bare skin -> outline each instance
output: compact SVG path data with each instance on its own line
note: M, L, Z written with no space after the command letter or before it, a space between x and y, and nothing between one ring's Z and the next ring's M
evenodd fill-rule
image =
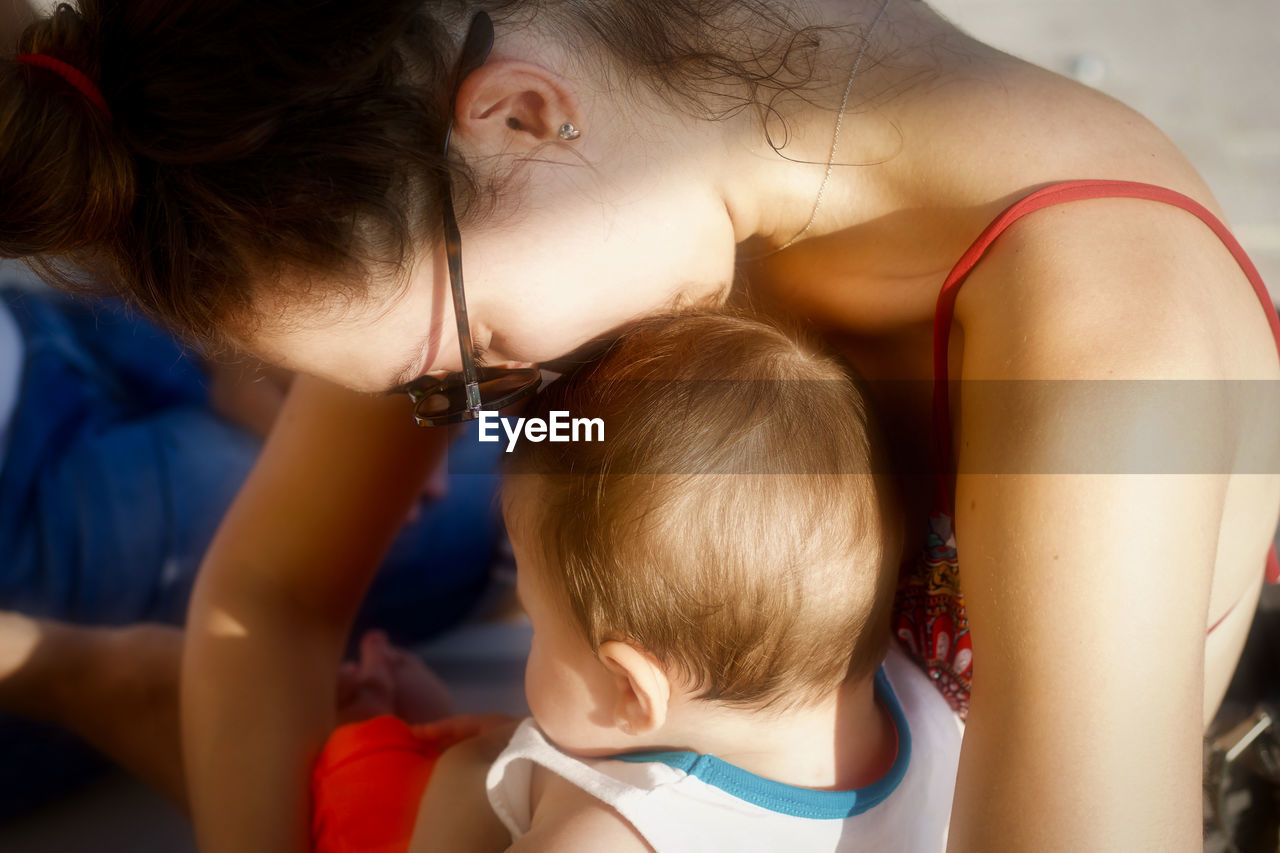
M707 699L678 667L664 664L638 644L611 639L592 648L571 616L554 567L540 556L539 531L517 521L512 508L543 500L536 487L518 478L508 482L503 501L517 569L518 593L534 634L523 684L532 716L544 736L571 755L605 757L624 752L678 748L717 757L758 776L797 786L833 790L860 788L882 778L897 758L897 739L889 712L877 701L870 673L849 677L808 701L782 711L738 707ZM608 804L537 763L530 770L528 832L513 841L490 806L485 783L487 771L512 734L507 730L487 733L449 748L436 766L420 805L409 853L578 850L645 851L652 849L640 832Z
M513 843L508 832L489 806L485 785L487 771L510 738L513 726L476 737L453 746L440 757L418 811L415 835L410 846L410 853L441 853L464 850L479 853L554 851L615 851L619 853L651 853L652 848L617 812L581 789L541 767L534 767L530 785L531 808L535 813L529 832Z
M988 475L979 460L1015 453L1034 470L1053 443L1069 438L1086 415L1027 400L1013 411L993 411L959 402L953 407L959 470L954 489L965 592L978 663L950 841L953 851L1200 849L1200 736L1239 655L1280 504L1280 478L1271 475ZM772 313L809 321L870 377L927 380L933 302L947 269L996 212L1037 185L1075 177L1137 179L1181 191L1217 209L1204 184L1160 132L1114 101L977 45L917 4L891 5L879 34L896 61L868 67L858 91L899 93L849 117L841 157L866 166L836 170L809 238L759 263L743 262L742 296ZM374 562L362 555L386 540L427 463L416 433L395 425L403 414L318 383L299 381L291 393L286 418L209 555L196 597L184 679L184 730L198 831L206 850L289 850L305 848L305 767L333 720L313 698L332 691L337 652ZM563 201L583 195L564 168L531 166L524 185L533 209L564 210L561 218L518 220L500 231L468 233L468 291L476 335L499 359L541 359L674 298L726 296L735 242L745 259L782 245L804 227L823 171L833 110L796 108L796 157L819 164L802 167L775 157L748 121L699 124L646 104L614 104L582 84L502 60L536 49L513 35L465 85L458 106L457 145L472 158L521 157L547 142L529 128L554 127L567 116L586 131L576 150L617 186L645 188L604 209L629 219L573 254L564 248L592 219ZM1036 213L1001 239L966 286L958 302L950 372L965 379L1276 379L1280 368L1261 310L1240 270L1209 231L1179 211L1148 203L1101 200ZM457 366L448 309L432 311L442 284L438 252L400 298L365 317L316 312L313 332L265 333L250 345L265 357L366 391L381 387L425 316L440 333L419 361L422 368ZM891 431L928 424L926 398L881 401ZM336 422L370 439L331 472L313 466L337 437ZM1220 471L1231 472L1237 435L1230 419L1204 441L1222 451ZM1140 443L1142 420L1120 417L1108 434ZM903 483L912 510L927 503L919 486ZM278 507L301 496L307 512L278 515ZM820 103L838 102L843 81L833 79ZM334 541L318 547L308 512ZM659 162L642 181L623 167ZM678 288L669 283L687 261L693 270ZM879 4L861 4L864 25ZM541 99L510 98L514 86ZM554 322L573 309L580 323ZM664 231L651 220L671 210Z
M68 728L126 770L161 793L184 812L189 808L180 742L179 686L183 643L182 630L168 625L141 624L118 628L85 627L0 612L0 709ZM372 630L361 638L357 660L343 663L337 675L337 690L331 707L338 725L391 713L411 723L424 723L447 717L453 712L447 689L435 674L407 651L391 646L384 634Z
M183 642L180 630L162 625L138 625L121 628L88 628L0 612L0 709L66 727L185 810L187 799L181 758L178 704L179 672Z
M920 95L946 104L923 104L924 123L910 135L938 145L920 145L913 161L889 164L928 174L922 182L947 202L945 219L936 208L913 208L907 197L889 205L908 212L868 221L748 267L753 298L778 315L822 316L836 327L837 342L862 374L871 379L930 377L928 334L940 280L982 227L1011 200L1055 176L1141 180L1181 191L1221 214L1203 182L1159 131L1111 99L965 39L966 92L949 85ZM950 374L967 379L1026 378L1272 379L1277 375L1275 347L1251 287L1214 235L1185 213L1137 201L1096 201L1042 212L1021 223L994 247L965 285L957 305ZM1221 540L1204 572L1207 585L1206 627L1228 617L1205 646L1207 679L1202 717L1206 724L1219 703L1243 640L1260 585L1260 566L1276 511L1276 478L1236 475L1221 485ZM1051 145L1050 137L1062 127L1086 120L1114 128L1076 146ZM899 404L883 413L891 427L928 424L929 401L925 398ZM966 151L949 148L964 115L982 115L984 147ZM953 401L959 466L965 468L965 434L994 428ZM1167 236L1157 250L1138 248L1154 229ZM1045 130L1041 136L1029 135L1022 118L1031 114ZM1030 352L1021 343L1032 335L1053 343ZM914 250L913 273L901 275L908 245ZM1125 360L1115 363L1113 340L1125 340ZM998 97L1008 107L995 113L982 105ZM1152 317L1152 300L1171 308ZM893 292L893 316L885 308L885 292ZM922 508L929 498L918 494L908 503ZM1103 354L1089 359L1085 353L1100 344ZM1017 155L1026 149L1038 152L1034 161ZM968 194L956 178L981 190ZM983 202L993 187L1006 193ZM1013 140L1004 151L990 140Z
M141 623L123 627L92 627L45 619L33 619L17 612L0 611L0 708L19 715L66 727L185 810L187 799L181 759L178 705L179 672L183 643L182 630L165 625ZM209 380L210 408L228 421L262 437L270 431L293 376L265 365L242 360L228 363L210 362L205 365Z
M211 408L229 421L262 438L270 432L293 377L289 373L254 361L236 360L232 361L212 361L205 364L209 378L209 400Z
M978 664L951 839L952 849L1053 849L1064 842L1091 849L1196 849L1199 843L1197 734L1219 703L1245 636L1276 511L1277 485L1274 477L998 477L961 474L954 486L965 587ZM1275 350L1247 281L1206 229L1186 215L1129 202L1092 202L1038 214L1000 241L961 292L950 374L967 379L1114 378L1276 378ZM1214 206L1202 184L1168 142L1117 103L975 47L990 64L966 97L943 90L954 112L931 111L938 124L919 129L923 139L945 140L962 113L980 114L992 140L1014 139L1018 147L1006 151L987 145L962 162L923 147L917 168L943 164L997 200L985 206L958 187L951 199L970 226L924 241L918 277L891 281L869 273L886 245L875 221L841 232L838 251L802 250L766 263L752 281L784 311L802 310L841 320L849 355L864 375L886 378L927 375L928 349L911 346L931 319L938 277L1006 200L990 188L1006 187L1011 196L1052 176L1118 177L1171 186ZM967 409L954 408L960 470L989 447L1016 453L1018 440L1001 423L1033 424L1061 414L1031 409L1000 414ZM1077 149L1027 137L1027 126L999 128L1001 118L1044 112L1046 134L1067 123L1109 117L1118 130ZM898 296L899 316L863 332L888 288ZM931 232L928 214L891 224L897 236ZM1167 313L1150 311L1150 270L1160 270L1159 302L1179 306ZM888 416L927 424L926 398ZM1155 662L1142 648L1151 635L1165 639ZM992 114L980 102L999 96L1010 109ZM927 183L946 198L947 175L935 173ZM1153 251L1149 241L1153 227L1170 238ZM1205 281L1218 283L1213 301L1202 297ZM1141 159L1120 153L1122 143L1147 154ZM1124 360L1113 357L1115 340L1126 340ZM1017 156L1019 148L1041 153L1034 162ZM1175 701L1152 707L1151 691ZM1205 630L1226 615L1226 621L1206 641ZM1065 819L1070 809L1089 818L1079 823ZM1019 813L1049 818L1040 823L1020 819ZM1052 619L1027 619L1025 613L1055 614ZM819 284L784 289L782 281ZM1169 541L1166 524L1183 530ZM1203 657L1204 670L1185 664ZM1063 785L1062 767L1075 781Z

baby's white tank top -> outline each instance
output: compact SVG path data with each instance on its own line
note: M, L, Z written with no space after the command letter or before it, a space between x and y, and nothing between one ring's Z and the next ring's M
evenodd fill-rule
M516 840L528 831L532 820L529 790L533 766L540 765L615 808L658 853L725 851L740 853L804 853L811 851L865 851L913 853L944 850L961 740L961 724L926 676L894 645L876 677L876 693L898 729L899 753L891 770L876 783L851 791L825 791L796 787L765 779L712 756L685 752L630 754L617 758L585 759L567 754L548 741L531 717L523 722L489 771L487 782L490 804Z

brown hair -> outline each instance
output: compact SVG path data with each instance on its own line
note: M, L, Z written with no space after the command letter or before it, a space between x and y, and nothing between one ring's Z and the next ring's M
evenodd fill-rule
M110 122L53 72L6 60L0 64L0 257L32 256L36 268L61 287L112 290L195 341L216 341L226 323L249 321L259 289L311 287L308 273L325 273L347 295L359 294L371 280L395 279L413 246L437 236L441 180L452 175L462 218L483 216L495 187L478 188L465 165L439 157L453 58L471 8L484 7L503 25L520 26L544 17L547 30L582 40L619 69L622 82L638 82L709 117L722 116L810 80L817 32L766 0L500 0L480 4L385 0L375 3L207 0L80 0L78 11L65 3L22 33L17 51L46 54L74 65L99 86L115 118Z
M686 675L703 698L755 707L814 699L851 676L865 675L878 665L887 647L899 538L885 483L878 474L878 447L863 396L840 363L764 323L737 314L696 312L647 320L625 334L600 361L544 391L527 415L546 418L555 410L604 421L604 442L518 443L508 472L521 476L514 487L533 499L509 506L513 522L540 539L550 571L593 650L607 639L629 639Z
M19 53L42 53L72 64L97 83L115 118L111 124L55 73L10 61L0 69L0 198L4 199L0 255L35 255L41 271L66 288L83 283L59 259L91 271L90 286L111 287L190 337L209 341L230 316L248 317L253 287L289 268L337 273L356 285L379 260L394 264L431 221L418 212L436 208L441 176L450 168L437 154L445 122L441 95L450 40L441 25L419 12L421 0L391 0L370 4L148 0L130 3L82 0L79 12L64 4L22 33Z

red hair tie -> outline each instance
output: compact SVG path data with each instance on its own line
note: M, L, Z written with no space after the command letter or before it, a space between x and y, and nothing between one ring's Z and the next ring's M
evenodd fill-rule
M16 57L16 61L49 70L59 75L83 94L108 120L112 120L112 115L99 89L86 75L72 65L52 57L40 54L22 54Z

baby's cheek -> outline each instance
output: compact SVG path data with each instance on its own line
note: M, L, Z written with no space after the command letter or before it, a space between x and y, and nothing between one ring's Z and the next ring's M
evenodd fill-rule
M576 730L570 686L564 679L556 677L556 667L551 663L531 655L526 673L526 696L531 713L539 726L549 738L558 743L572 743L582 734Z
M531 711L536 717L541 698L541 674L542 668L541 657L536 640L532 646L526 663L525 680L525 693Z
M554 666L536 644L532 648L526 665L525 686L526 697L532 714L545 731L549 725L554 726L556 714L560 703L556 683Z

